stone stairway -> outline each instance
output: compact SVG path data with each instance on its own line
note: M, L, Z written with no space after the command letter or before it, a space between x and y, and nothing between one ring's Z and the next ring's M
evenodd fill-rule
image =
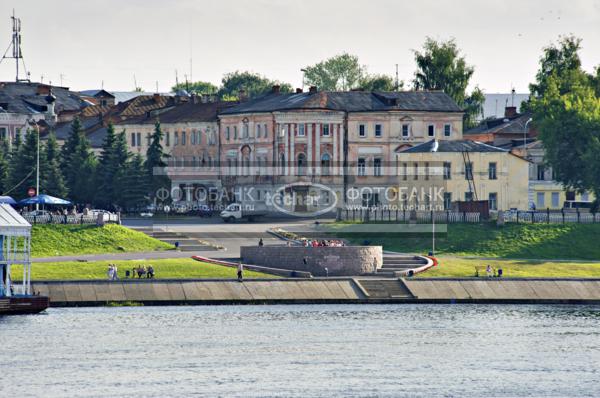
M139 228L134 228L135 230L162 241L170 244L175 245L175 242L179 242L179 250L185 252L191 252L213 250L218 250L214 247L201 242L198 238L191 237L184 233L154 229L150 227L141 227Z
M359 279L357 281L369 295L369 298L376 299L400 299L404 298L408 299L414 297L402 281L398 279Z
M383 264L381 268L377 270L377 275L382 276L395 277L402 276L405 271L423 266L427 264L427 260L417 256L403 255L397 255L383 254Z

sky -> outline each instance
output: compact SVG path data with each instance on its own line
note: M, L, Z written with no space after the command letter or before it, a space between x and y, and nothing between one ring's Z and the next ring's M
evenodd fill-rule
M509 92L513 86L520 93L528 93L528 84L533 80L543 48L558 39L560 35L573 34L583 39L582 60L584 69L591 71L600 63L600 0L350 0L51 0L3 0L0 4L0 47L6 48L11 40L11 16L13 8L22 21L22 50L32 80L61 84L76 90L103 88L116 91L130 91L137 85L148 91L169 91L176 78L209 81L218 85L223 75L236 70L250 70L301 88L302 68L343 52L357 55L370 73L384 73L394 76L397 63L400 80L410 82L415 71L413 50L421 48L426 37L443 40L454 38L469 63L476 68L470 86L477 85L488 93ZM14 61L6 59L0 64L0 81L14 81Z

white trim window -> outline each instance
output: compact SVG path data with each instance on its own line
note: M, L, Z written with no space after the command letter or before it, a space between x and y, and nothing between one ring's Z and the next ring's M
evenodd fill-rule
M300 137L304 137L306 135L305 128L305 124L299 124L298 127L298 136Z
M406 138L410 136L410 125L408 124L403 124L402 127L402 137Z
M330 136L330 128L329 124L324 124L323 126L322 124L323 134L321 135L326 136Z
M255 135L256 138L260 138L261 136L261 126L260 124L256 124L255 129L256 130Z
M267 124L264 124L264 137L267 138L268 138L268 131Z
M375 137L382 137L382 132L383 128L381 124L375 124Z
M225 137L228 142L230 139L230 128L228 125L225 130Z
M431 124L429 124L428 127L428 137L435 137L435 125Z
M364 158L358 158L357 167L357 172L358 176L365 176L366 174L366 159Z
M363 138L366 137L367 132L365 124L359 124L358 129L359 137Z
M445 124L444 127L444 136L446 137L450 137L452 133L452 125L450 124Z

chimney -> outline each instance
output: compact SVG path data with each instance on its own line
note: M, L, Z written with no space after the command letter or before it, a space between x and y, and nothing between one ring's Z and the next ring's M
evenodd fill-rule
M242 87L238 92L238 97L240 102L246 101L248 99L247 96L246 92Z
M317 91L317 87L315 86L310 86L309 91L309 93L316 93Z
M303 89L299 88L296 88L296 93L299 94L299 93L303 93Z
M48 95L50 92L50 88L48 85L42 84L38 84L36 94L39 95Z
M160 100L160 94L158 93L154 93L153 95L153 99L155 103L158 103Z
M272 93L278 94L279 92L280 94L280 85L273 85L272 88Z
M517 116L517 108L514 106L508 106L506 107L505 108L505 117L508 118Z

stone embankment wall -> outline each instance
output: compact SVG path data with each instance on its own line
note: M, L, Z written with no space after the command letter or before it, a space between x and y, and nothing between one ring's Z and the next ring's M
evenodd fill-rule
M354 276L373 272L382 266L382 246L354 246L332 247L270 246L246 246L241 248L241 257L244 263L269 267L311 272L315 276L325 276L328 272L328 276Z

